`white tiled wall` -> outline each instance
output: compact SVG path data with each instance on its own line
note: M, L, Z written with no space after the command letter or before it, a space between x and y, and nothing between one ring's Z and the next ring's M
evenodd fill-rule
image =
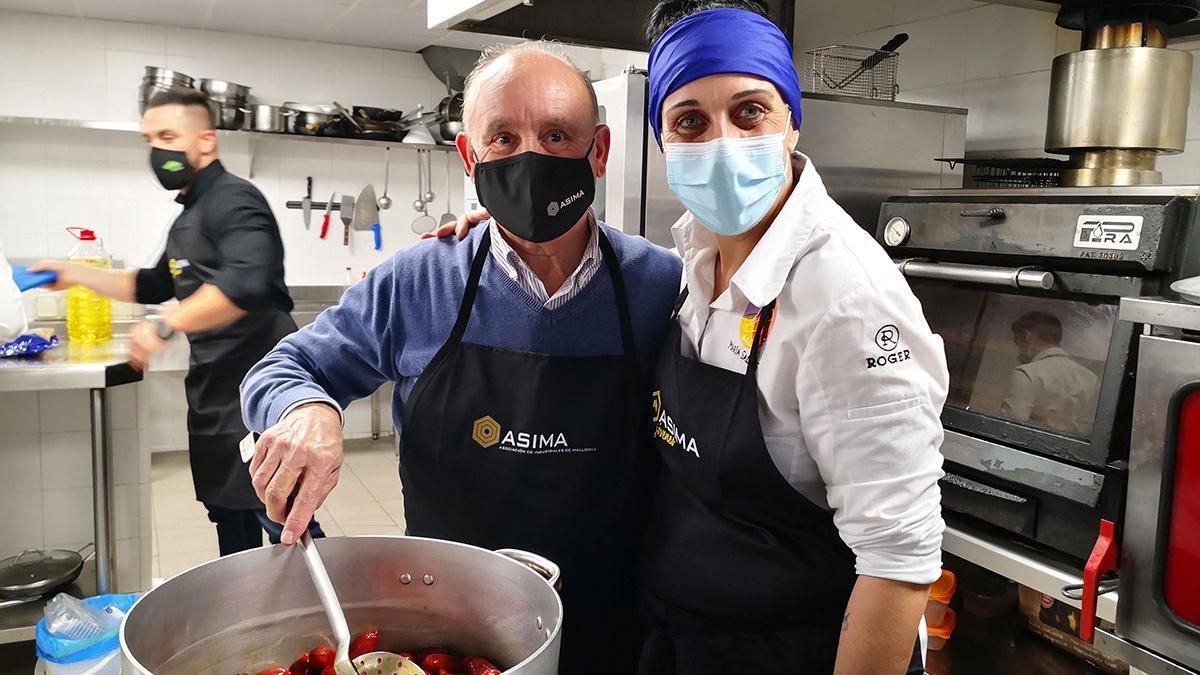
M89 405L86 391L58 391L34 393L0 393L0 559L30 548L80 548L93 540L92 477ZM142 451L137 412L140 398L137 387L125 386L109 390L109 410L113 426L114 511L118 554L117 582L120 590L143 590L150 583L152 532L150 508L150 453Z
M1079 33L1056 28L1053 13L967 0L797 0L794 33L798 67L804 68L803 51L832 44L878 47L900 32L909 33L910 40L900 48L899 100L968 108L967 153L975 155L1043 155L1051 66L1054 56L1078 49ZM1194 70L1186 152L1160 158L1159 167L1167 183L1200 183L1200 57ZM1171 45L1200 56L1200 42L1192 41Z
M301 101L386 106L433 109L445 94L445 86L432 75L418 54L137 24L0 11L0 115L28 116L132 122L138 120L138 89L145 65L163 65L198 77L216 77L250 85L254 97L265 102ZM13 206L0 211L0 232L8 257L23 259L65 255L73 243L63 228L75 225L96 227L114 257L130 265L144 265L158 249L163 229L179 208L149 172L145 143L134 133L0 125L0 200ZM417 192L416 152L393 148L390 192L396 206L381 213L384 251L372 251L370 232L356 234L350 251L341 245L339 220L333 217L337 238L317 239L321 214L313 215L312 230L305 231L299 211L285 209L284 202L302 198L306 175L314 178L314 198L323 202L332 191L356 194L369 181L383 194L385 150L267 137L252 143L244 137L220 137L220 154L229 169L253 181L269 200L283 232L289 285L343 284L349 266L357 276L399 248L417 241L410 224L417 215L410 206ZM451 154L451 186L446 188L446 154L435 153L432 163L435 217L450 207L461 211L462 173L456 154ZM249 176L251 152L254 156L254 176Z

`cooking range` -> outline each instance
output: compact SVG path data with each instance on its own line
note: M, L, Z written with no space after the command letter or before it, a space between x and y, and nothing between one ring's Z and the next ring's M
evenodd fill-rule
M993 161L981 182L1003 188L917 191L884 203L876 233L921 300L929 325L945 339L951 386L944 411L946 472L942 485L944 510L986 523L1079 560L1089 557L1102 518L1120 524L1126 489L1138 343L1135 324L1118 318L1120 299L1167 295L1170 282L1200 273L1200 187L1163 186L1155 165L1158 154L1183 151L1193 57L1187 52L1166 48L1163 28L1196 17L1200 2L1066 1L1057 19L1060 26L1081 31L1081 50L1058 57L1053 65L1045 149L1069 160Z

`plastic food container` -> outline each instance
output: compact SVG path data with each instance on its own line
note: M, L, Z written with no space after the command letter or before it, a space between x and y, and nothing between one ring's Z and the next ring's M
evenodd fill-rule
M957 618L955 611L947 607L944 612L943 620L938 624L928 626L928 650L937 651L942 649L950 638L956 626Z
M940 624L957 589L957 578L953 572L943 569L940 577L930 588L929 597L925 613L926 624L932 626Z

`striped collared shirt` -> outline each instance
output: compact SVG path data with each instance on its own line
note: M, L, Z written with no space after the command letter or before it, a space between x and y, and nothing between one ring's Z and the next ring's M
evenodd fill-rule
M510 246L501 234L498 226L493 219L490 223L491 247L490 252L495 263L531 297L541 303L545 309L555 310L567 303L583 290L599 269L602 262L602 254L598 242L598 227L594 217L589 211L588 220L590 236L579 265L552 296L548 294L543 283L516 251Z

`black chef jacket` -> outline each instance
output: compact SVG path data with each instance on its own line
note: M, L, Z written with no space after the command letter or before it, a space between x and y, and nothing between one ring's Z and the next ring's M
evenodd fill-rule
M207 504L230 508L262 508L238 451L238 442L247 432L240 413L239 386L245 375L281 338L297 329L290 315L293 304L284 282L283 245L276 220L262 194L248 182L227 172L217 160L194 176L188 186L176 199L185 208L171 224L163 254L154 267L140 270L136 278L136 301L146 304L158 304L174 297L183 301L206 283L215 286L247 314L228 325L187 335L191 352L186 384L190 459L197 498Z

